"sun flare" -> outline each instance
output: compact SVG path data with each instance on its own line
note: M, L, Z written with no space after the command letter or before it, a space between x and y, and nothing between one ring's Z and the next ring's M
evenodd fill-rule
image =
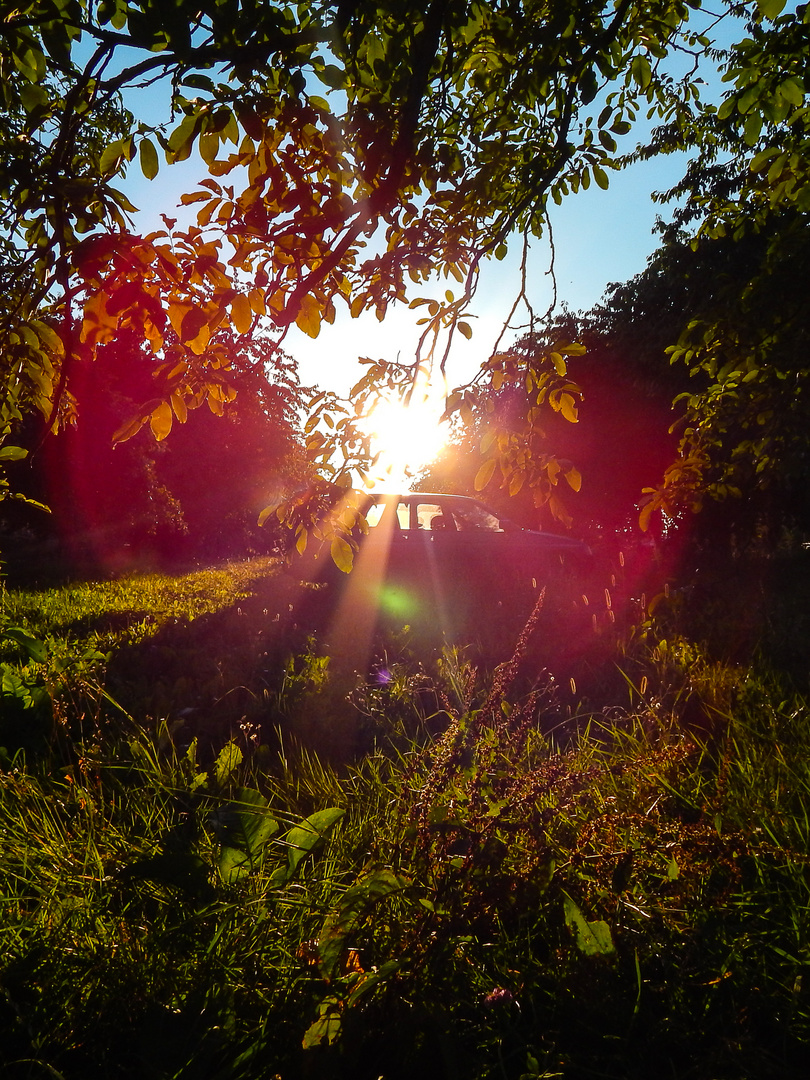
M366 417L365 428L371 438L371 451L378 456L372 474L373 481L396 487L406 487L408 480L413 478L419 470L432 461L447 441L449 434L448 422L441 422L444 406L444 395L417 389L407 404L400 400L380 400Z

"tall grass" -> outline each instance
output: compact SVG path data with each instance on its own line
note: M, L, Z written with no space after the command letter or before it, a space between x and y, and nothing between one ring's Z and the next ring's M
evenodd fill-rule
M339 768L328 764L291 734L329 723L330 665L313 651L289 663L263 702L265 726L237 729L211 756L181 723L106 715L97 722L7 757L0 778L0 1066L9 1078L302 1078L497 1077L730 1078L803 1077L808 1018L810 728L805 701L772 676L716 663L691 642L656 639L652 629L622 650L625 695L579 720L547 675L525 686L526 634L511 661L488 676L451 649L432 667L389 651L370 678L359 680L348 702L365 730L366 753Z

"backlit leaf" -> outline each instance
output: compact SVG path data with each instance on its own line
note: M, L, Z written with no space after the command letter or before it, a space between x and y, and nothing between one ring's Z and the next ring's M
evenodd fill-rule
M173 415L171 405L167 402L162 402L153 411L149 419L151 429L156 441L161 441L167 437L171 430Z
M253 322L253 311L248 296L239 292L233 299L231 307L231 319L234 326L238 333L245 334L250 330Z
M335 536L332 540L330 548L331 557L335 565L344 573L348 573L352 570L353 562L353 551L351 546L343 537Z
M150 140L145 138L141 140L139 147L139 159L142 172L146 179L151 180L158 174L159 168L159 163L157 153L153 144Z
M474 481L474 490L481 491L487 486L491 479L496 466L496 458L490 458L481 466L476 474Z
M321 309L317 300L307 293L302 299L300 311L296 319L296 325L305 333L312 338L316 338L319 334L321 322Z

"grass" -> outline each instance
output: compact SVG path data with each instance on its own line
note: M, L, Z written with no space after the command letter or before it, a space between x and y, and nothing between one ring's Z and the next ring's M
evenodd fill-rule
M88 583L77 583L45 590L3 590L3 611L9 624L24 624L34 636L72 640L87 647L118 647L143 641L176 621L189 621L230 607L239 600L252 596L255 582L279 571L278 559L267 557L228 564L179 576L156 573Z
M246 633L247 661L226 668L251 679L252 718L222 731L215 753L194 737L195 723L156 715L149 694L133 695L125 714L108 699L107 667L76 673L36 746L8 747L0 776L0 1064L11 1079L149 1077L183 1080L333 1077L584 1078L710 1080L803 1076L810 1021L807 976L810 942L810 728L805 700L775 675L717 663L686 639L658 639L651 628L621 642L622 694L578 717L574 700L545 674L527 684L528 633L511 659L489 675L452 648L421 664L395 642L343 703L363 732L362 751L351 761L331 765L295 737L327 724L344 686L313 646L279 666L272 680ZM253 568L242 577L211 577L213 606L231 589L230 612L210 608L182 630L168 623L154 638L189 661L188 629L246 623L265 610L245 598ZM42 597L55 622L18 606L13 618L49 640L65 599ZM50 695L49 662L18 665ZM125 585L133 613L147 609L134 581ZM150 642L121 640L120 650L142 658ZM46 707L13 699L21 717ZM215 635L206 650L221 655L221 638ZM77 648L93 647L96 639L75 637Z

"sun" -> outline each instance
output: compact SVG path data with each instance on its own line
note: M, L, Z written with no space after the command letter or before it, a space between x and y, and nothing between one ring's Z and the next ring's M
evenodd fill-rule
M446 443L449 435L448 423L440 421L444 410L444 396L418 389L407 404L400 400L381 399L366 417L363 426L370 436L372 453L379 455L371 476L373 480L394 487L406 487L408 480L414 477L419 470L433 460Z

